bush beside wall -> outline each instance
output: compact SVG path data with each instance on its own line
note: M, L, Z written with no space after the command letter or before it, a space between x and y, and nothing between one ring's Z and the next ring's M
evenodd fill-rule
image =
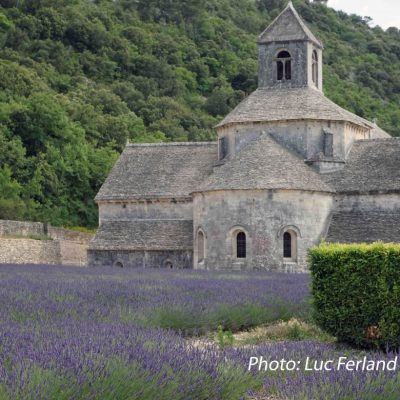
M370 347L374 346L396 348L400 347L400 244L384 244L379 242L372 244L328 244L324 243L309 250L309 265L312 277L313 308L315 320L319 326L342 341L359 346Z

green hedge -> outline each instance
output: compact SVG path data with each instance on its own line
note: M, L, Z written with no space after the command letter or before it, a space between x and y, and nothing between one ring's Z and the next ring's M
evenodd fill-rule
M369 347L373 346L395 348L399 348L400 344L400 244L384 244L380 242L372 244L328 244L324 243L309 250L309 266L311 270L314 318L319 326L342 341L356 345Z

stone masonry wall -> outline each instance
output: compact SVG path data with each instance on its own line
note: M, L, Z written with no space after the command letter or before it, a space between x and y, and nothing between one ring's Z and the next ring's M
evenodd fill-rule
M25 264L61 264L60 241L46 240L20 239L6 239L2 238L0 241L0 263Z
M164 268L183 269L192 268L192 251L188 250L162 251L143 251L109 250L96 250L88 249L88 266L108 266L134 268Z
M59 240L60 246L61 264L70 265L74 265L83 266L87 265L87 252L88 244L83 244L66 240Z
M55 240L66 240L85 244L89 243L93 236L92 234L85 233L54 227L49 224L38 222L15 221L7 220L0 220L0 236L15 236L19 235L23 236L36 235L46 235Z
M307 270L307 248L317 244L325 235L333 201L331 195L326 193L316 193L291 190L249 190L247 191L224 191L203 193L194 195L194 231L195 235L194 250L194 268L251 270L258 269L285 272L301 272ZM297 260L287 261L283 259L283 234L285 229L297 231ZM245 231L247 238L247 254L245 259L237 259L234 249L234 232L238 230ZM205 236L205 260L201 265L198 261L198 237L197 233L200 228Z
M66 229L54 227L49 224L47 231L47 235L51 237L52 239L66 241L70 241L87 245L93 237L93 234L86 233L68 230Z
M34 222L0 220L0 263L14 263L21 264L25 263L34 264L54 264L77 265L82 266L87 264L87 247L94 235L54 227L48 224ZM53 240L37 240L29 239L30 235L48 235ZM20 235L27 238L19 238Z
M260 88L273 87L282 87L280 88L310 86L311 84L308 80L308 60L307 53L308 49L307 42L288 42L264 44L259 46L259 76L258 85ZM277 67L276 58L278 53L283 50L290 51L291 57L292 69L291 67L292 75L291 80L285 81L277 81Z
M278 121L254 123L245 123L219 128L218 133L219 137L226 137L228 142L228 153L230 157L250 142L258 138L264 132L271 134L272 137L284 146L292 150L303 158L311 160L317 158L323 154L324 148L324 129L333 133L333 158L336 160L344 160L353 142L361 138L368 138L368 131L362 132L361 127L358 131L354 126L342 122L310 120L306 121L295 121Z
M0 220L0 236L6 236L21 235L25 236L32 235L44 235L44 224L39 222L12 221L8 220Z

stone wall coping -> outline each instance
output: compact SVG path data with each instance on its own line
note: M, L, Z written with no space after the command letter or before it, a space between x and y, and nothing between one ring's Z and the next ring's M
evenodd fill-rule
M172 142L152 143L129 143L128 142L127 147L160 147L179 146L206 146L213 145L217 143L216 141L210 141L208 142Z

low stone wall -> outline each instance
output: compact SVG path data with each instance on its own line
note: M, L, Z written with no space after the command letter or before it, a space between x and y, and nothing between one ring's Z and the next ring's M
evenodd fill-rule
M29 264L61 264L61 254L59 241L47 240L19 239L6 239L2 238L0 241L0 263Z
M85 233L54 227L49 225L47 229L47 235L53 239L58 240L62 240L75 242L84 244L88 244L94 235L92 234Z
M44 235L44 224L39 222L12 221L8 220L0 220L0 236L8 236L21 235L25 236L32 235Z
M87 251L88 245L65 240L60 240L59 243L60 244L61 264L69 265L73 265L84 266L87 264Z
M65 240L80 243L88 244L93 237L93 235L91 234L55 227L49 224L38 222L15 221L7 220L0 220L0 236L15 236L19 235L23 236L36 235L46 235L55 240Z
M48 224L37 222L32 222L0 220L0 263L31 264L54 264L77 265L82 266L87 264L87 248L90 241L94 235L54 227ZM53 240L37 240L29 239L29 235L46 235ZM12 238L12 236L26 236L26 238Z
M14 239L0 238L0 263L23 264L58 264L84 266L87 262L87 245L65 240L45 240L23 239Z

